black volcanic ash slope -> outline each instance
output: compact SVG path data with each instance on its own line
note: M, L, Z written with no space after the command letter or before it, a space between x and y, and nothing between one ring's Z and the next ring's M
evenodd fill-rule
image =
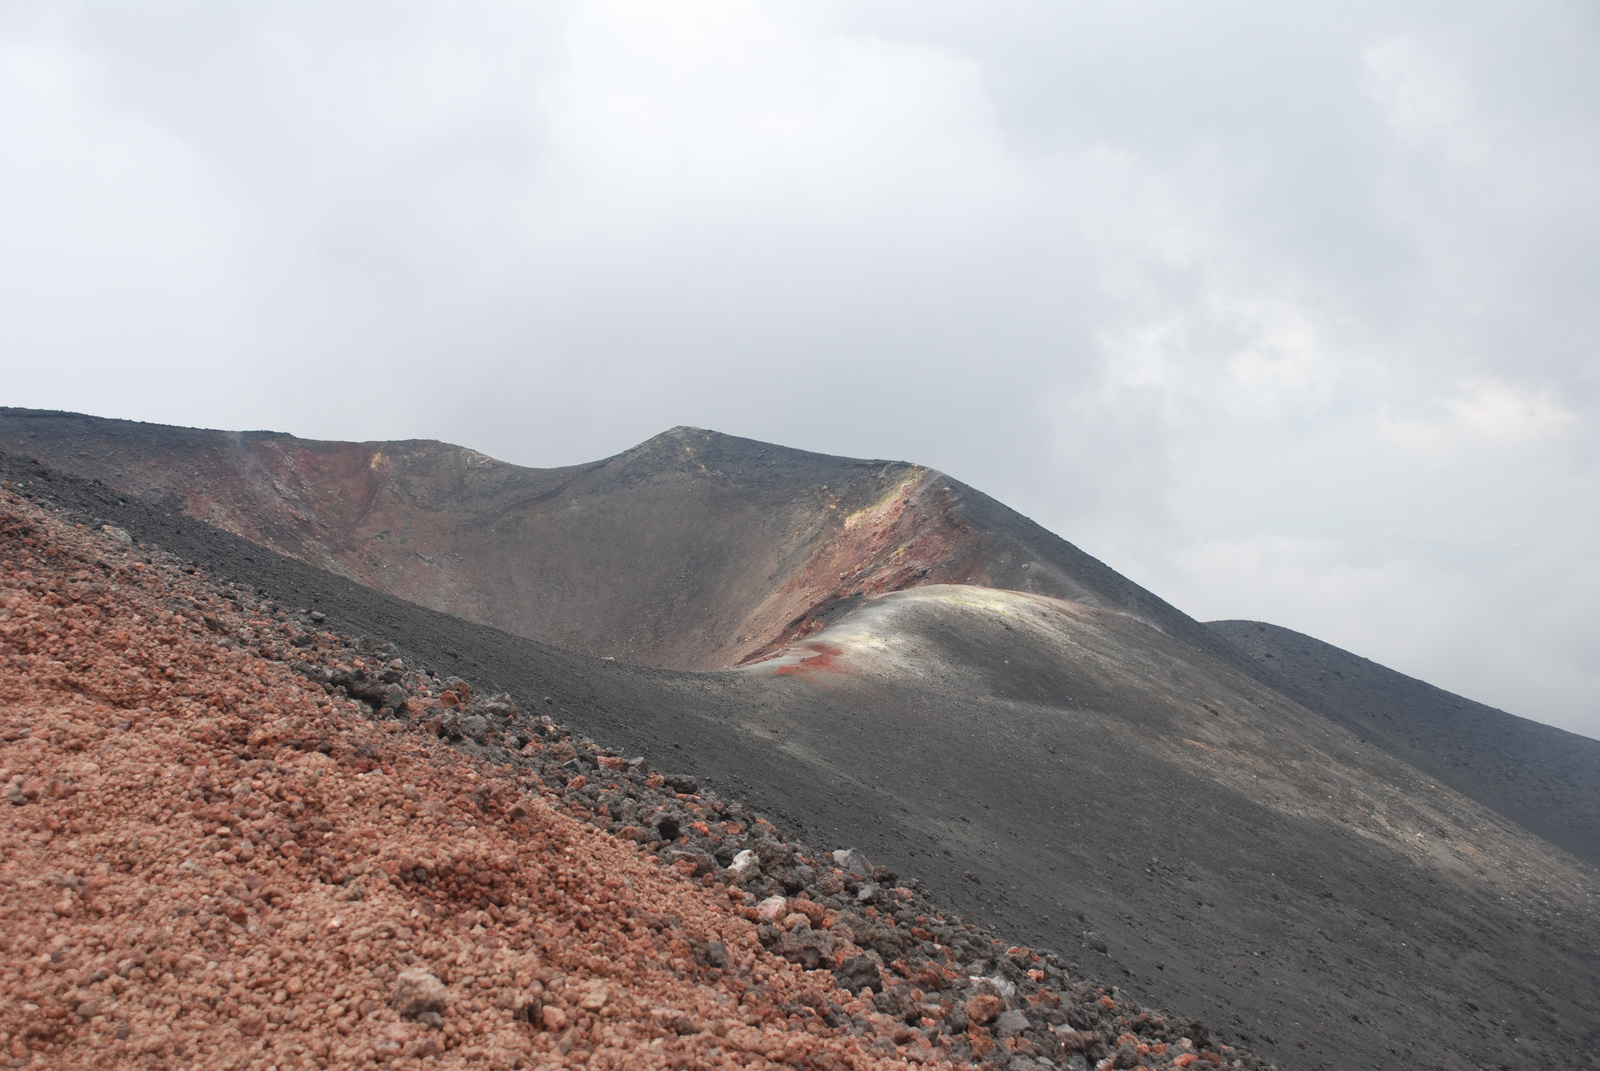
M1288 1068L1590 1067L1600 1056L1600 925L1594 872L1554 851L1216 659L1124 615L976 588L923 589L869 602L775 662L731 673L653 671L574 655L407 604L147 504L13 460L8 473L83 513L263 590L284 606L320 608L333 629L393 637L412 661L477 679L610 744L661 756L795 825L809 843L856 844L978 921L1075 957L1146 1001L1196 1013Z
M1130 985L1258 1036L1250 1044L1288 1066L1311 1067L1583 1066L1579 1053L1600 1055L1596 1001L1584 988L1600 982L1600 884L1592 870L1229 666L1124 615L1003 592L946 586L897 593L868 604L762 671L758 666L734 681L742 702L719 705L727 731L766 741L789 760L762 775L902 868L913 868L972 912L1050 946L1076 941L1109 951Z
M1295 631L1254 621L1217 621L1207 626L1245 651L1279 688L1340 725L1592 864L1600 865L1600 741L1518 717L1451 693Z

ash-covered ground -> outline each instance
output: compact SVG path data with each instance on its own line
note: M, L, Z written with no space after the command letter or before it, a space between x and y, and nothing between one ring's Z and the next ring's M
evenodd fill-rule
M952 608L890 596L906 658L897 670L859 655L833 661L848 672L782 673L768 665L731 673L672 673L570 654L395 600L145 503L9 461L10 476L96 520L114 520L142 540L241 581L282 608L323 612L328 631L392 637L409 664L510 694L522 710L541 709L583 734L763 811L807 845L851 845L902 875L919 877L934 901L1035 950L1050 951L1144 1003L1177 1009L1286 1067L1586 1067L1600 1051L1594 871L1268 688L1236 667L1118 614L1040 610L1049 623L1020 643L1014 619L995 608ZM828 629L851 628L849 613Z

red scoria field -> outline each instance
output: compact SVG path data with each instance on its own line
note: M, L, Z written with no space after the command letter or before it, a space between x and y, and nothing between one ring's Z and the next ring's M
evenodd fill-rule
M520 765L494 765L449 745L435 729L462 697L421 691L410 718L387 718L304 675L306 662L354 655L330 634L295 633L234 589L139 548L118 530L88 531L6 489L0 491L0 842L0 1057L15 1067L268 1068L315 1067L748 1067L855 1068L1012 1062L1035 1050L984 1026L1007 1005L997 996L972 997L960 1029L914 1028L874 1003L872 990L841 991L832 972L785 960L806 920L824 921L819 903L770 897L759 910L692 861L663 866L663 841L581 818L558 789ZM1097 1035L1056 1028L1101 1066L1224 1064L1218 1053L1129 1033L1126 1015ZM1125 1010L1109 996L1079 987L1084 1007L1110 1018ZM1063 998L1032 984L1033 1002ZM700 796L681 792L677 805L695 810ZM1131 1029L1165 1023L1147 1013Z

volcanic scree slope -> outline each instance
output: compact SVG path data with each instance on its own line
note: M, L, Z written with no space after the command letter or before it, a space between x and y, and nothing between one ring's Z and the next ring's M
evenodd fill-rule
M231 436L11 410L0 423L0 442L115 488L55 479L51 492L293 605L320 605L338 627L392 636L404 650L458 673L471 667L527 705L551 701L571 723L616 746L679 755L683 766L792 821L811 842L858 845L970 915L1038 946L1067 950L1157 1003L1189 1009L1247 1035L1262 1052L1295 1067L1583 1066L1600 1053L1600 949L1593 867L1513 824L1510 804L1431 774L1423 760L1329 709L1221 626L1204 627L992 500L917 466L826 458L682 428L604 462L558 470L520 470L441 444L308 444L279 435ZM245 539L295 555L278 559Z

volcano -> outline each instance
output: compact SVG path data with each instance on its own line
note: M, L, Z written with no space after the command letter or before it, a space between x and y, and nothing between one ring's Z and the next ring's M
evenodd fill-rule
M551 470L524 469L441 443L313 443L278 434L199 431L9 409L0 415L9 479L290 606L317 610L332 628L390 638L412 661L483 680L613 746L655 754L790 823L810 843L860 847L971 917L1037 947L1058 949L1142 998L1209 1017L1285 1067L1585 1067L1600 1059L1599 743L1477 706L1312 640L1259 623L1200 623L984 494L916 464L832 458L681 427L604 462Z
M555 469L527 469L441 442L348 443L307 441L283 434L200 431L52 413L2 410L0 448L164 505L248 540L406 600L569 650L667 669L716 669L755 659L820 626L819 616L841 601L932 583L961 583L1033 592L1126 611L1202 646L1216 642L1198 624L1081 551L994 500L933 470L901 462L853 460L787 449L692 428L677 428L603 462Z

